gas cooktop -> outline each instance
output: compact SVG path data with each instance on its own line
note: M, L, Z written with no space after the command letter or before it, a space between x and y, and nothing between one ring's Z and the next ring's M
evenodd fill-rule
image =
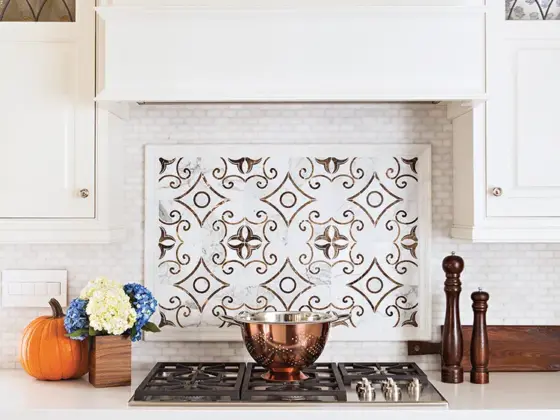
M447 402L429 381L425 373L414 363L316 363L303 371L310 378L296 382L270 382L261 377L267 370L253 363L157 363L148 375L138 387L128 405L157 405L236 404L302 404L309 405L314 403L367 404L383 407L394 407L403 406L414 407L447 408Z

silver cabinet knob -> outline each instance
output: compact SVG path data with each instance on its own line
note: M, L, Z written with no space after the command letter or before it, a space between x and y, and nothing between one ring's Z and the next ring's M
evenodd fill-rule
M503 191L502 188L498 187L494 187L492 190L492 195L496 197L499 197L503 195Z
M80 197L85 199L89 197L90 193L88 189L81 189L79 192Z

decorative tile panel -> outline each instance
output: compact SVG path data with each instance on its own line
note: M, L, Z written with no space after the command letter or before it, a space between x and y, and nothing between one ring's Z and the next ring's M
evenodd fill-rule
M241 311L332 311L351 314L350 326L333 329L332 339L355 341L428 339L430 334L429 249L431 231L430 168L431 154L429 146L303 145L221 145L213 146L194 145L190 146L146 146L146 236L145 283L152 288L160 304L158 321L164 332L148 338L160 340L237 340L242 337L236 328L229 328L217 317L221 314L234 315Z
M560 20L560 0L505 0L506 10L506 20Z

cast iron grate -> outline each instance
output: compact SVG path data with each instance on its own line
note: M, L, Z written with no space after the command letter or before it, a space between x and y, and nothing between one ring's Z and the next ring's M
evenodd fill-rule
M416 363L402 362L404 363L339 363L338 365L342 378L344 384L349 384L353 381L360 380L366 378L371 381L376 382L383 381L391 378L397 381L409 381L416 377L422 382L427 382L427 375L420 369Z
M295 382L273 382L260 378L267 370L253 363L248 363L242 387L241 399L245 401L317 401L324 402L347 401L346 391L339 371L335 363L319 363L305 369L302 371L310 377L306 380Z
M163 402L198 401L232 401L239 400L242 382L246 368L245 363L157 363L148 375L138 387L134 394L134 401L159 401Z

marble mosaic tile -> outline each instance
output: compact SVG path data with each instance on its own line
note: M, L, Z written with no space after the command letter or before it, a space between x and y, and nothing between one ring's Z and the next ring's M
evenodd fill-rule
M148 337L157 340L219 340L240 339L240 331L227 326L217 317L221 314L234 315L241 311L332 311L351 314L349 326L333 329L332 339L355 341L424 339L430 336L429 249L431 230L430 170L431 152L428 145L379 146L359 145L222 145L146 146L146 232L145 283L152 288L160 304L158 321L164 332Z

